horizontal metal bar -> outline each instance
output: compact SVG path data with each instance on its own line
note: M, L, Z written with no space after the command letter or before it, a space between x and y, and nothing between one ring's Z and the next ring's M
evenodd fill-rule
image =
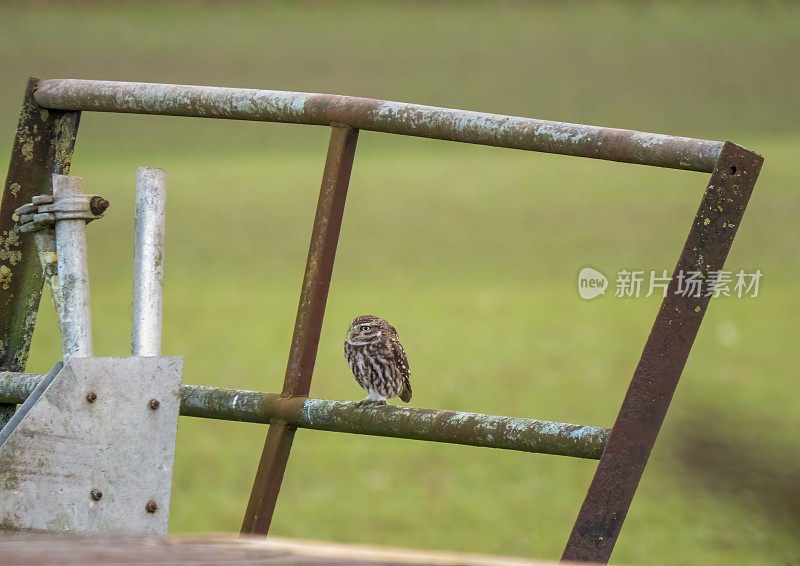
M604 428L521 418L393 406L356 406L355 403L299 397L284 397L280 395L246 390L216 388L193 385L181 385L180 415L187 416L256 423L267 423L272 419L281 419L294 427L347 433L402 438L569 456L590 459L599 459L607 442L609 430ZM22 403L31 393L44 376L28 373L0 372L0 403Z
M321 125L345 124L359 129L477 144L705 172L712 172L724 142L673 136L621 129L567 123L338 95L200 86L65 79L41 80L33 97L40 106L55 109L169 115Z

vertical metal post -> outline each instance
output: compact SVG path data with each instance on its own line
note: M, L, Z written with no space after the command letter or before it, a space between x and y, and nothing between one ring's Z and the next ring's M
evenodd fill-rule
M161 351L163 265L165 241L165 220L166 186L164 170L140 166L137 171L135 205L135 240L132 345L132 356L160 356Z
M326 303L358 135L358 129L342 125L333 125L316 213L307 262L289 356L282 396L307 396L310 388ZM269 429L241 530L243 534L264 534L268 532L296 429L279 420L271 420Z
M711 297L706 286L698 296L677 293L678 274L699 271L706 282L722 269L764 160L761 157L734 144L726 142L702 200L670 283L604 451L562 556L562 561L604 563L608 561L665 416Z
M31 201L33 195L52 194L51 177L52 173L67 174L69 170L81 112L48 110L39 106L32 97L40 80L31 77L27 84L14 141L0 209L0 371L23 371L26 364L42 290L43 277L34 238L20 234L12 214L15 209ZM14 405L2 404L0 414L13 413Z
M65 362L72 357L92 357L92 342L86 228L86 221L82 219L57 220L55 228L58 271L62 297L62 307L63 317L61 321L63 357ZM83 194L81 177L53 174L53 195L57 199Z

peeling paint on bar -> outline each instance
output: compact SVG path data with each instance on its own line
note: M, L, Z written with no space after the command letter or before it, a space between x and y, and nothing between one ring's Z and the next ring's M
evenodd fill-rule
M411 439L552 454L599 460L605 447L609 433L608 428L454 411L443 411L387 405L383 406L358 406L351 402L289 397L261 392L190 385L182 385L180 415L187 416L266 424L272 419L280 419L298 428ZM22 403L44 376L0 371L0 403Z
M359 129L454 141L705 172L712 172L723 146L722 142L587 125L574 124L340 95L199 86L67 79L41 80L34 98L42 107L65 110L78 110L201 117L320 125L345 124Z

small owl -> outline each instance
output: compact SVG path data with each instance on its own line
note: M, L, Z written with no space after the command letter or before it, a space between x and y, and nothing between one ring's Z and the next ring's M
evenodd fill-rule
M354 319L349 328L344 346L346 360L358 384L370 394L358 404L376 403L386 405L386 400L398 396L406 403L410 402L412 395L409 364L404 350L399 341L396 329L384 319L373 315L363 315Z

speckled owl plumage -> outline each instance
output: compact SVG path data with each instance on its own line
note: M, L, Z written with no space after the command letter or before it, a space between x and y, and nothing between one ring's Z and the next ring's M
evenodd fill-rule
M404 350L399 340L396 329L384 319L373 315L363 315L355 318L351 324L344 344L345 358L357 382L369 395L361 403L385 403L387 399L398 397L406 403L410 402L412 395L410 380L410 367Z

